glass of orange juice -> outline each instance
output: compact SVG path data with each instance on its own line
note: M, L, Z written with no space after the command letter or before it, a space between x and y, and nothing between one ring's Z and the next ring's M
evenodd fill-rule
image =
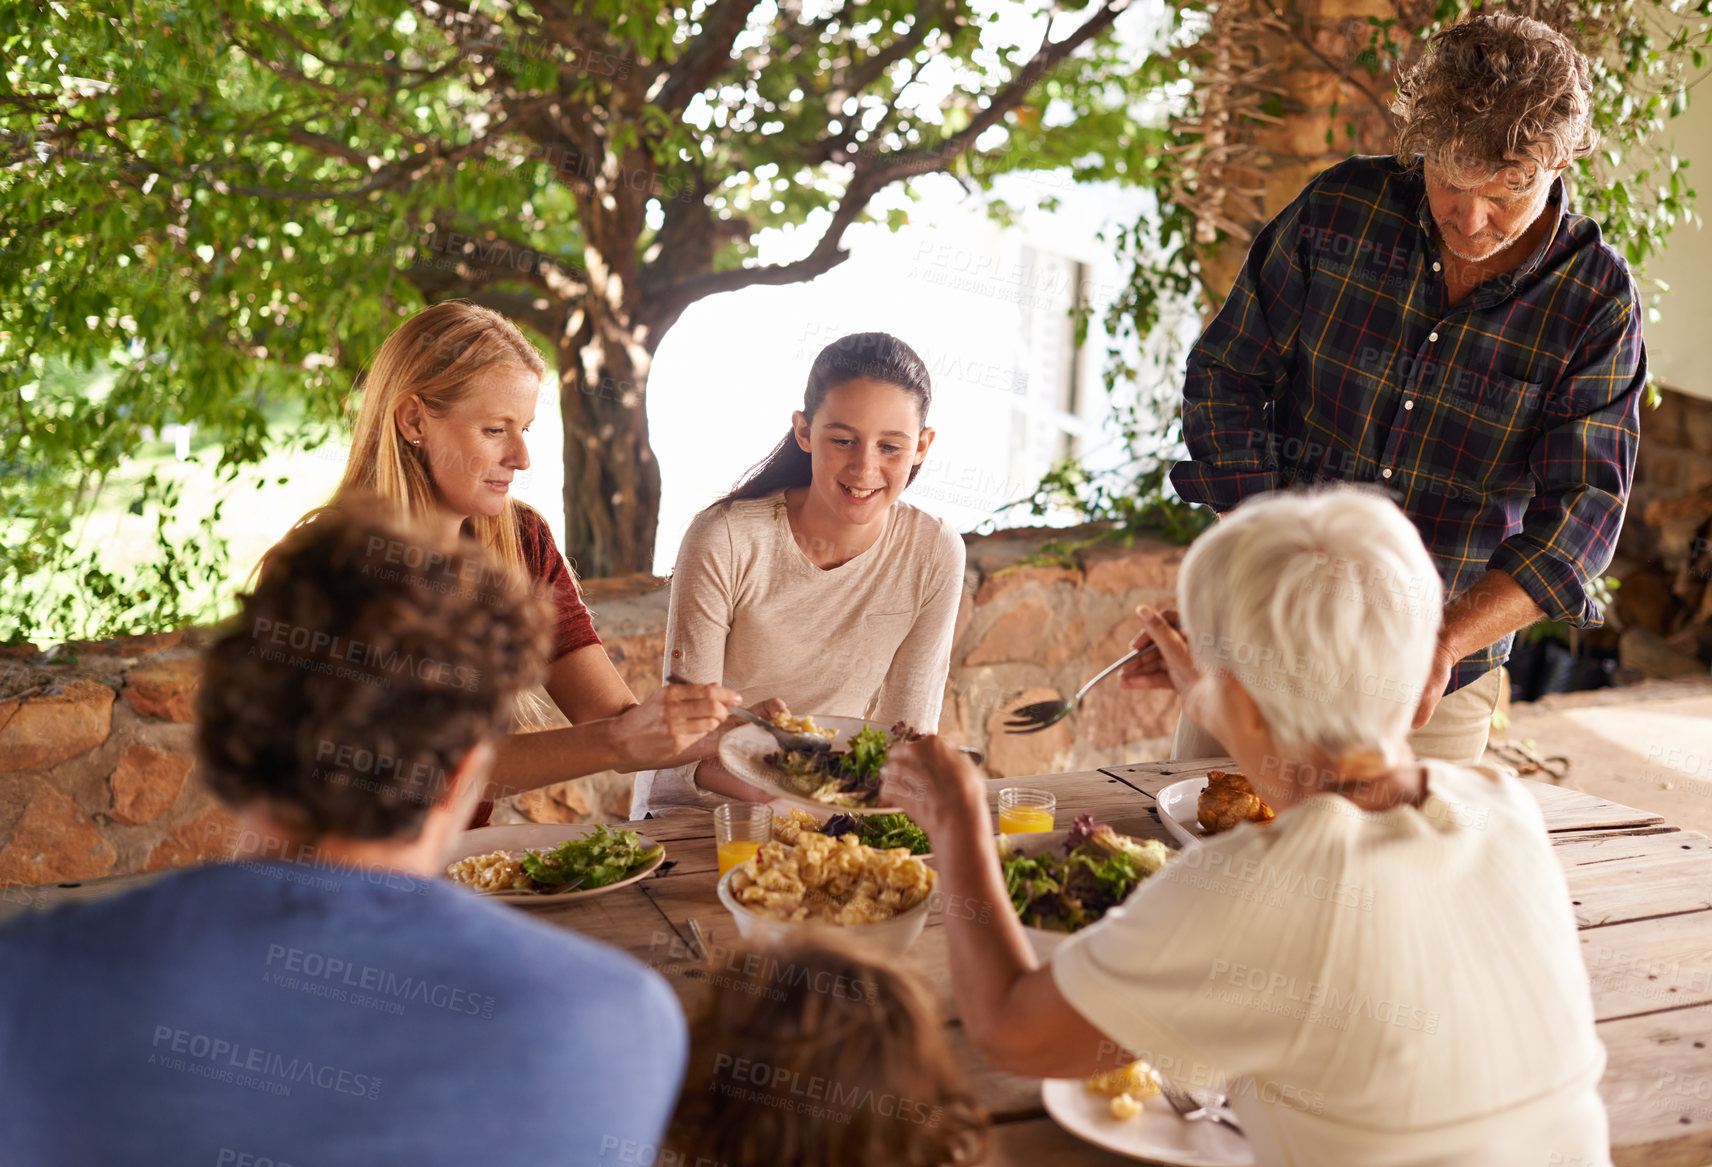
M722 877L734 867L755 856L759 846L771 840L772 810L766 803L732 802L717 806L713 812L719 873Z
M1049 791L1034 788L1008 787L1001 790L999 796L999 833L1004 834L1016 834L1052 831L1055 821L1055 796Z

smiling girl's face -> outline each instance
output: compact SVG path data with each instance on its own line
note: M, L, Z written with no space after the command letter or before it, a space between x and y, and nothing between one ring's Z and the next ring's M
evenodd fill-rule
M499 515L516 473L528 469L530 461L524 437L534 419L540 386L535 374L514 366L498 366L476 383L463 398L438 417L428 412L414 396L399 406L398 423L408 441L420 440L441 509L459 517Z
M918 399L912 393L888 382L859 377L827 390L812 422L799 410L793 417L796 442L812 458L812 479L809 489L818 510L859 526L875 521L903 493L913 467L923 462L935 436L932 429L923 427Z

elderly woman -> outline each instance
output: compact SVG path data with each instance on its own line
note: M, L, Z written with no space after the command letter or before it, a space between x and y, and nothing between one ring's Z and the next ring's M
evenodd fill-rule
M944 916L965 1027L996 1068L1043 1076L1073 1076L1110 1068L1130 1050L1187 1086L1223 1080L1260 1164L1526 1165L1607 1163L1607 1122L1596 1087L1605 1066L1567 892L1535 803L1512 775L1411 757L1405 738L1432 661L1442 602L1439 577L1412 524L1391 501L1352 487L1328 492L1264 496L1244 503L1190 548L1178 578L1183 630L1147 609L1137 643L1156 642L1165 668L1130 684L1170 683L1183 695L1185 714L1225 742L1277 819L1243 825L1186 849L1101 921L1068 939L1041 968L1007 902L980 774L957 752L934 738L894 751L883 794L916 815L934 840L943 893L992 907Z

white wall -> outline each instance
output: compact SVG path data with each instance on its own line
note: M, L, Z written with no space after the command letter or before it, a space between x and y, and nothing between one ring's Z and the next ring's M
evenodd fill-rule
M1658 320L1644 323L1644 334L1651 371L1666 384L1696 396L1712 399L1712 361L1709 352L1708 322L1712 320L1712 233L1692 222L1679 224L1669 237L1664 253L1650 261L1644 277L1665 281L1671 288L1661 301ZM1693 91L1688 111L1668 124L1677 154L1692 162L1687 174L1689 185L1699 190L1702 215L1712 203L1712 92ZM1652 290L1643 283L1643 296Z

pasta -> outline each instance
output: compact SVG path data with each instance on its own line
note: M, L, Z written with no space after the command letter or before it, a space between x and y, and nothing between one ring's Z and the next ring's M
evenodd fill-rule
M789 846L777 842L763 843L753 861L738 868L731 879L730 890L741 905L766 917L791 923L820 922L844 925L882 922L920 905L933 890L936 873L902 847L880 851L861 844L853 836L829 837L805 830L798 824L797 842Z
M520 890L532 890L534 885L524 871L521 860L505 851L495 851L487 854L469 857L450 864L447 868L447 874L454 881L479 891Z

